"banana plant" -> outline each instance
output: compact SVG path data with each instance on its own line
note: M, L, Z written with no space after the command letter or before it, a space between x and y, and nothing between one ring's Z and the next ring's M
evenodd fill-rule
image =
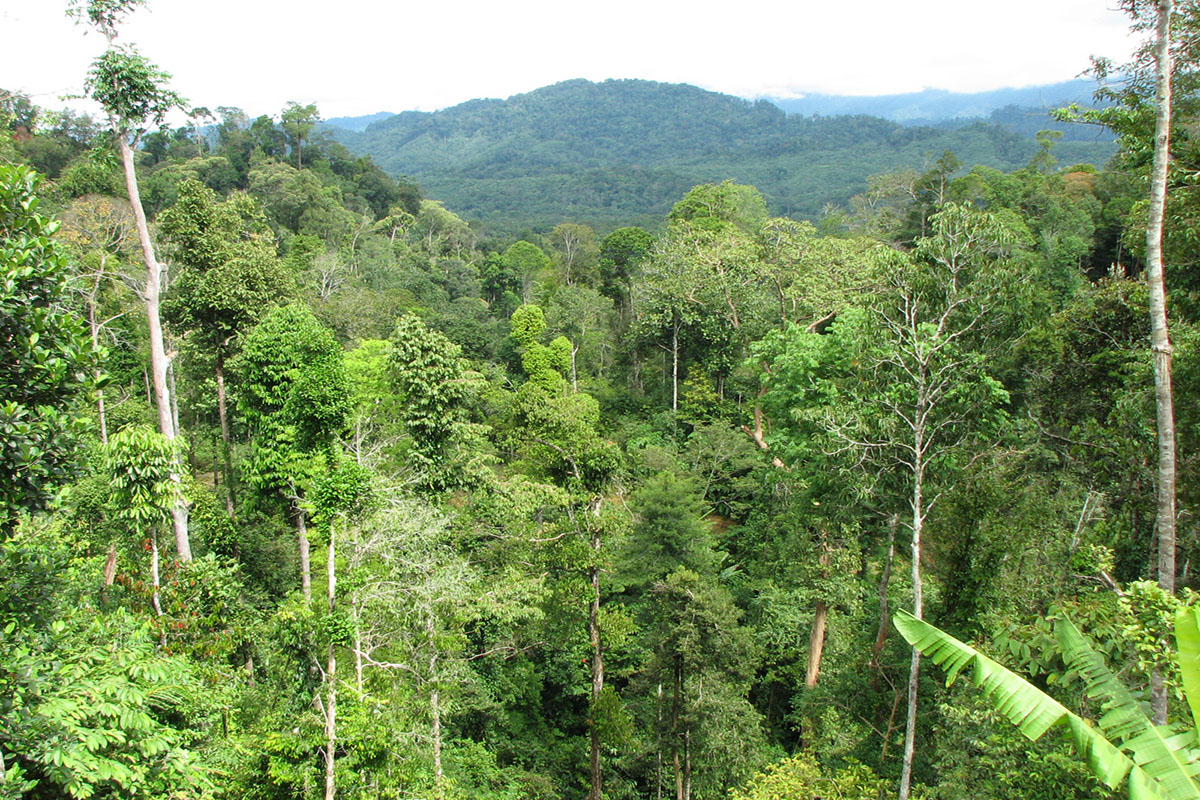
M1117 678L1071 621L1062 618L1055 623L1055 635L1067 664L1083 678L1089 698L1098 702L1103 713L1094 723L1074 713L1018 675L959 640L902 610L893 619L902 636L914 647L946 671L948 684L967 669L974 685L982 690L986 698L1028 738L1035 741L1052 728L1061 728L1096 777L1113 789L1127 783L1129 800L1200 800L1200 733L1195 726L1155 726L1132 693ZM1200 720L1200 607L1184 607L1177 614L1175 628L1180 674L1193 720Z

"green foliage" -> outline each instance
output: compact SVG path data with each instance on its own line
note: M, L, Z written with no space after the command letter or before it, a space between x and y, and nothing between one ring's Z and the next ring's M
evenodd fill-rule
M246 337L235 368L241 376L237 404L253 437L254 449L246 468L251 483L266 491L294 490L294 484L302 483L316 468L307 453L316 450L329 453L344 428L349 408L349 395L342 350L329 330L320 324L307 307L295 304L272 309Z
M81 23L85 21L103 32L113 32L126 15L132 12L136 7L145 5L145 0L70 0L68 14Z
M439 490L453 487L477 485L485 479L485 460L480 448L485 428L472 421L472 405L481 386L479 377L461 357L461 349L436 331L430 331L418 317L407 315L399 319L391 339L390 373L397 391L403 398L403 420L414 442L413 459L422 483L429 488Z
M0 535L10 534L17 512L43 507L53 490L74 470L76 439L86 427L76 408L96 382L94 372L104 351L93 346L82 319L71 310L67 302L70 274L65 250L54 237L59 225L39 213L38 176L29 169L0 165L0 267L3 271L3 283L0 287Z
M945 669L951 682L962 670L970 668L972 681L1026 737L1036 741L1052 727L1062 726L1091 771L1108 786L1115 788L1127 783L1130 798L1194 798L1200 794L1190 767L1198 758L1195 727L1182 731L1152 724L1132 694L1124 687L1075 626L1063 618L1055 623L1055 636L1069 667L1081 677L1088 694L1104 711L1097 728L1023 679L967 645L902 611L893 619L901 632L911 644ZM1181 609L1176 622L1180 653L1180 666L1189 681L1200 684L1196 676L1199 639L1190 637L1196 626L1194 608Z
M174 473L178 466L179 448L176 440L169 440L147 426L126 427L112 437L107 448L107 462L119 517L127 520L139 528L153 526L163 523L168 519L179 495L179 483Z
M371 472L356 462L343 458L326 471L315 483L308 499L315 510L314 518L318 520L331 520L336 517L353 518L367 513L378 499L373 494Z
M924 167L932 154L953 151L966 163L1011 170L1024 166L1038 149L1032 134L1018 135L1000 125L982 121L952 129L902 125L875 117L786 115L770 102L754 103L684 85L613 79L599 84L574 79L502 100L473 101L434 113L406 112L375 123L365 132L334 131L351 150L368 154L390 174L409 173L452 208L508 232L549 228L567 218L599 229L657 223L692 186L729 179L761 188L773 213L817 219L829 204L841 205L866 185L868 177L891 169ZM1111 141L1061 143L1069 160L1104 164L1114 151Z
M752 186L739 185L728 179L719 185L707 184L695 187L676 203L667 217L668 224L689 223L698 229L718 231L731 226L747 233L754 233L767 219L766 203L760 192Z
M161 125L171 111L185 108L186 101L174 91L166 88L170 75L150 62L132 47L112 47L92 63L85 85L87 96L99 103L117 126L120 133Z
M37 782L24 796L36 800L55 797L85 798L103 796L153 799L178 793L200 798L214 794L213 776L192 745L204 718L203 688L190 662L158 651L150 622L120 610L101 614L80 591L85 581L67 546L75 540L66 528L29 529L0 546L0 695L0 745L11 782Z
M876 775L866 766L854 763L830 772L821 769L816 760L806 753L800 753L770 765L764 772L758 773L745 784L730 794L731 800L775 800L780 797L794 800L822 800L830 796L849 800L881 800L888 795L891 788L888 781Z
M172 277L171 289L162 306L165 321L198 338L197 345L224 355L232 348L234 339L276 304L287 299L293 289L293 280L276 257L261 213L250 199L242 194L219 204L215 192L194 180L186 180L179 186L179 199L159 216L160 230L177 255L175 259L181 268Z

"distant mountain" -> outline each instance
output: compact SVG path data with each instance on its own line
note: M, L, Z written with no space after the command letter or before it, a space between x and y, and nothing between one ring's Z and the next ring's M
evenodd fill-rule
M354 152L369 154L387 172L415 177L429 194L463 216L506 231L546 227L568 219L601 227L657 221L688 188L699 183L729 179L758 186L776 213L815 218L829 202L839 204L864 189L867 176L904 167L922 168L949 149L964 163L1011 169L1026 164L1037 148L1033 140L995 124L976 122L957 127L907 126L875 116L816 117L788 114L767 100L750 101L685 85L629 80L594 82L575 79L502 100L475 100L437 112L406 112L372 123L362 132L334 128L329 132ZM1061 142L1055 150L1061 161L1102 163L1115 151L1109 141Z
M809 94L796 98L767 98L787 112L796 114L829 116L867 114L907 124L932 124L948 120L986 119L995 111L1009 106L1045 112L1071 103L1090 105L1096 84L1093 80L1078 79L1059 83L1022 88L1007 88L975 93L955 93L944 90L930 89L914 93L872 96Z
M364 131L372 123L394 116L394 112L378 112L370 115L347 117L337 117L322 121L323 126L358 132Z

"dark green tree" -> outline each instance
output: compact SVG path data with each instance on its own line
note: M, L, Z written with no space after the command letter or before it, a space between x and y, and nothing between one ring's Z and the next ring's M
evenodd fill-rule
M27 168L0 165L0 265L4 278L0 292L0 539L12 535L18 512L42 508L57 485L70 475L76 466L76 442L85 425L80 413L89 391L96 383L96 371L102 351L93 344L84 320L69 309L68 294L70 274L65 250L53 237L59 225L39 212L38 175Z
M237 338L276 304L293 294L293 278L277 258L270 231L255 201L241 194L221 203L213 191L196 180L186 180L180 185L178 202L162 214L158 223L167 243L172 247L173 261L180 267L173 279L171 295L163 302L163 318L178 330L191 336L196 348L213 356L217 395L217 407L225 459L228 511L233 512L233 473L230 457L231 430L227 410L225 364L237 345Z
M305 306L294 304L273 309L246 337L236 363L240 381L237 405L251 437L252 450L242 472L261 495L285 500L296 527L299 549L302 587L306 600L311 600L311 569L305 496L325 462L331 464L350 409L349 390L342 350L332 335Z

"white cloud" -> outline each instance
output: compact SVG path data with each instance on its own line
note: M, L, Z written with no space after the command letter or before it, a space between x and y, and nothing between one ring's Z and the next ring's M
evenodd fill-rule
M569 78L639 78L696 85L746 97L805 93L882 94L934 88L967 91L1055 82L1079 75L1093 53L1124 59L1131 48L1125 18L1102 0L1008 0L1004 3L956 0L826 2L762 0L716 5L674 0L618 0L587 6L539 0L402 4L367 0L294 0L288 4L250 0L150 0L149 8L135 12L122 35L175 76L173 86L199 106L237 105L252 113L276 113L289 100L317 103L325 116L444 107L476 97L503 97ZM28 91L43 105L56 105L56 96L79 91L87 65L104 43L66 20L59 0L0 0L0 21L7 45L0 52L0 87Z

